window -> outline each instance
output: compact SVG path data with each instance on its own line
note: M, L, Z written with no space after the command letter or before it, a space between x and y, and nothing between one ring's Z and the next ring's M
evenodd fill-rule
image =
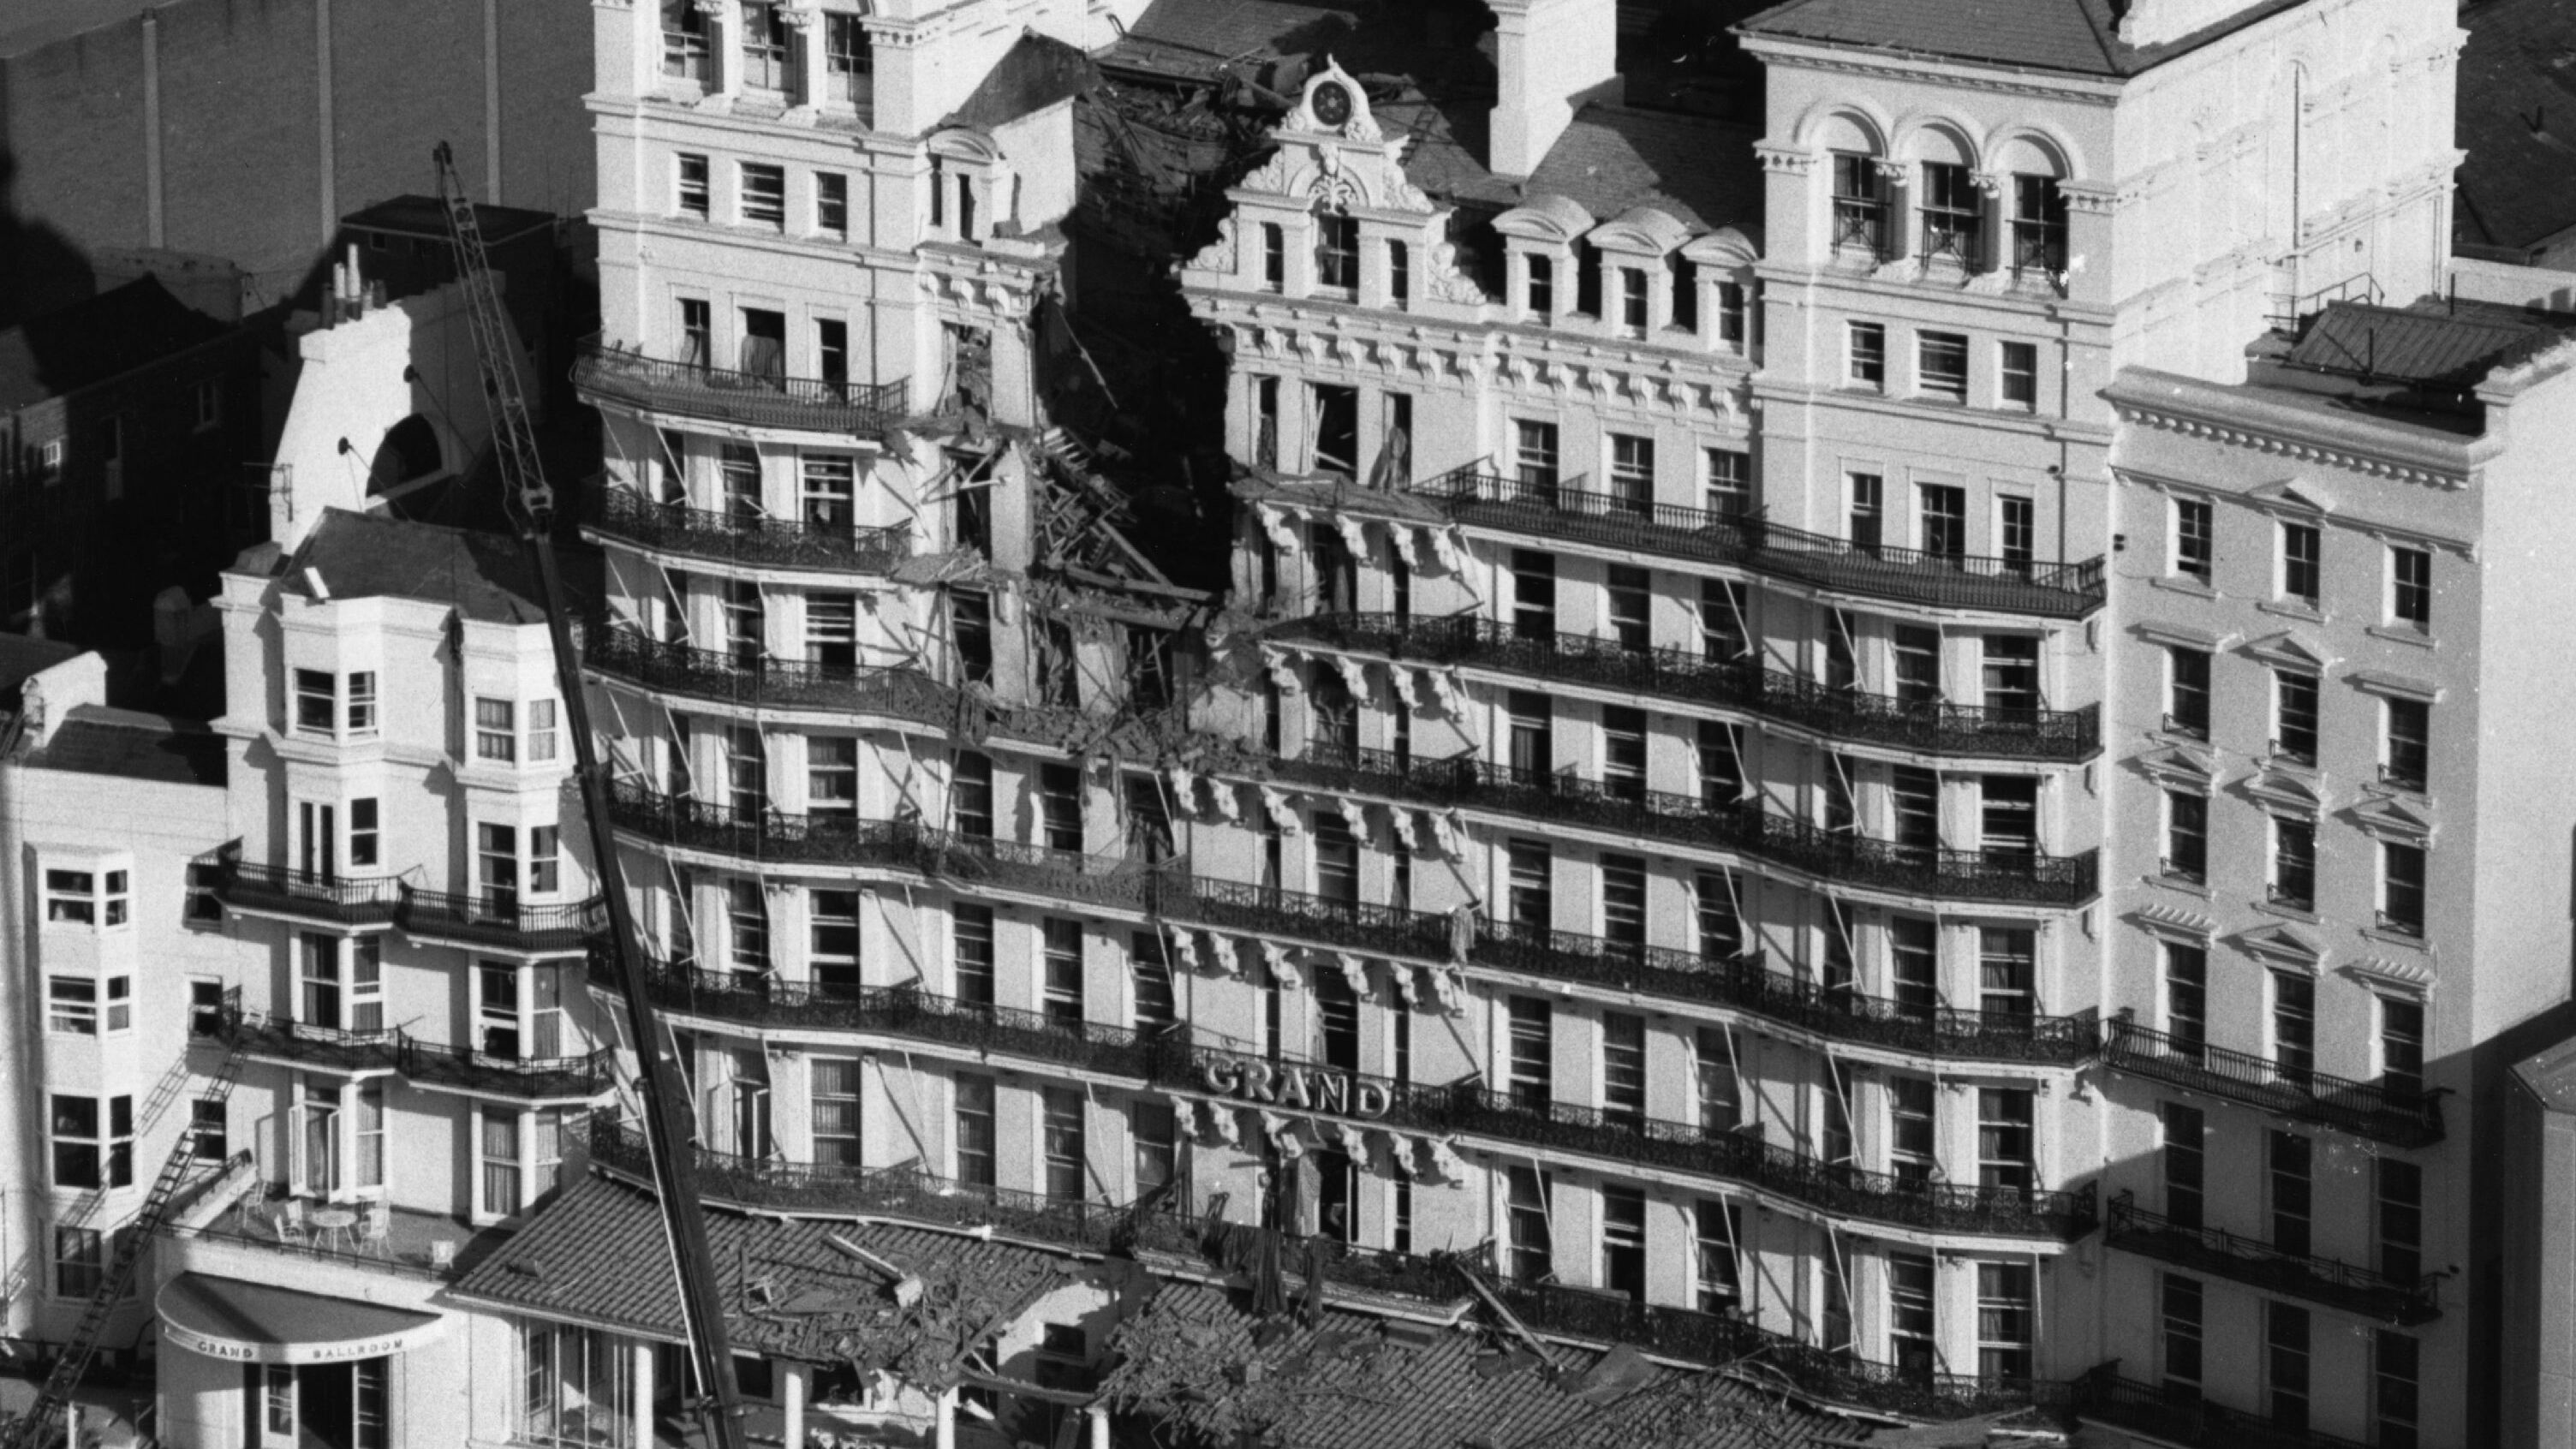
M487 1217L508 1217L520 1211L522 1202L519 1117L515 1111L485 1107L478 1112L479 1126L477 1137L481 1187L478 1212Z
M1654 443L1651 437L1613 434L1610 439L1611 455L1609 473L1610 491L1614 507L1641 516L1652 512L1655 465Z
M1083 940L1080 922L1068 919L1048 918L1041 921L1042 1005L1047 1020L1059 1023L1079 1023L1084 1016Z
M513 701L478 696L475 701L476 755L477 759L505 763L516 762L515 707Z
M2163 945L2165 1030L2173 1048L2195 1055L2207 1040L2207 953L2204 947L2168 942Z
M2405 936L2421 937L2425 930L2427 852L2421 845L2387 840L2381 844L2382 861L2380 902L2376 920L2381 929Z
M2275 721L2273 753L2304 766L2317 764L2319 724L2319 682L2317 676L2290 671L2275 670Z
M1552 1273L1552 1249L1547 1198L1553 1183L1535 1167L1508 1166L1505 1170L1509 1263L1512 1277L1524 1282L1539 1282Z
M808 594L805 603L806 654L808 662L846 670L855 666L858 658L857 633L858 606L855 594Z
M2281 598L2314 609L2320 602L2322 533L2318 527L2284 523L2279 530L2280 556L2279 591Z
M191 1036L211 1036L220 1031L224 1023L226 1011L225 989L221 981L209 979L190 979L189 984L189 1006L188 1029Z
M39 449L37 457L37 476L48 486L59 483L62 475L65 447L63 440L58 438L44 442Z
M1651 578L1647 570L1613 564L1606 569L1605 590L1608 618L1612 636L1624 653L1638 654L1646 652L1651 642L1649 615L1651 596Z
M2038 852L2037 779L2027 776L1988 776L1980 778L1981 812L1980 848L1989 856L2028 857Z
M1924 484L1917 488L1919 537L1922 551L1935 557L1955 561L1965 556L1967 543L1966 496L1964 489L1948 485Z
M46 917L47 921L95 925L99 920L98 872L49 868L45 873ZM108 924L115 925L125 922L127 897L124 871L106 873L109 886Z
M1037 784L1037 802L1043 845L1052 850L1079 852L1084 848L1082 797L1083 787L1079 768L1071 765L1041 764Z
M1600 1192L1602 1263L1600 1283L1610 1292L1626 1296L1633 1303L1643 1303L1646 1291L1645 1200L1643 1193L1630 1189L1603 1187Z
M706 14L694 0L664 0L661 7L664 49L663 71L666 76L702 82L708 77L709 46Z
M1901 1376L1918 1379L1934 1374L1937 1365L1935 1267L1930 1255L1894 1252L1887 1256L1888 1318L1891 1355Z
M2374 1174L2376 1261L2378 1271L2385 1277L2410 1285L2423 1275L2422 1244L2423 1173L2421 1166L2398 1157L2382 1156L2374 1159Z
M2002 495L1997 497L1997 544L1998 554L2006 570L2017 577L2029 579L2035 559L2036 535L2036 506L2034 500L2023 496Z
M1516 479L1524 497L1536 497L1551 503L1559 478L1558 430L1556 424L1518 419L1515 423L1515 451Z
M2312 821L2275 815L2272 819L2273 848L2268 899L2275 904L2302 911L2313 910L2315 894L2315 825Z
M809 736L807 740L807 806L810 814L846 828L858 809L858 740L847 736Z
M2016 273L2034 271L2054 277L2067 271L2067 206L2060 183L2053 177L2017 174L2013 179L2013 268Z
M557 732L557 702L551 698L529 701L527 713L527 759L532 762L551 762L558 758L559 739Z
M1943 400L1964 403L1968 393L1968 343L1964 335L1924 331L1918 335L1917 388L1921 394Z
M861 78L872 74L872 41L859 15L826 11L823 16L827 87L830 99L836 102L855 103L859 97Z
M745 88L776 92L789 89L789 44L783 4L745 2L741 8L743 67L742 81Z
M1546 999L1515 996L1507 999L1507 1089L1516 1108L1545 1112L1552 1095L1552 1009Z
M1849 499L1848 536L1855 549L1873 554L1881 547L1883 531L1883 480L1879 475L1866 473L1848 474Z
M955 1079L956 1117L956 1176L962 1185L990 1188L996 1185L995 1083L990 1077L962 1074Z
M825 996L846 999L856 998L860 992L862 947L860 917L860 892L816 889L809 894L809 967L817 990Z
M2190 791L2167 791L2166 796L2164 853L2161 870L2168 877L2198 884L2205 883L2207 878L2208 801L2206 796Z
M48 1031L59 1034L95 1036L100 1032L99 984L94 978L73 976L53 976L48 979Z
M765 973L769 968L769 926L765 895L760 882L746 879L732 879L725 884L725 902L732 968L738 972Z
M951 595L951 625L958 671L964 684L987 684L991 682L994 662L991 630L990 595L975 591L959 591Z
M995 921L990 907L961 902L952 906L952 949L955 996L962 1005L990 1009L995 1003Z
M710 164L704 154L680 153L676 157L676 208L680 214L703 221L711 217Z
M1130 1135L1135 1155L1135 1193L1140 1198L1164 1189L1178 1180L1180 1168L1180 1144L1177 1115L1171 1103L1139 1097L1130 1106Z
M682 298L679 302L682 363L688 367L703 369L712 365L711 304L704 299Z
M847 176L840 173L822 172L816 174L816 203L815 228L817 232L834 239L847 239L849 225Z
M220 382L208 380L193 385L194 431L203 432L217 428L222 422L222 394Z
M346 730L353 735L372 734L377 726L377 706L376 677L374 671L357 671L348 676L348 695L345 711Z
M1742 1102L1729 1031L1723 1027L1698 1026L1693 1041L1699 1126L1703 1136L1713 1138L1736 1129L1741 1119Z
M990 756L970 751L957 754L952 770L953 781L951 795L952 821L959 834L976 839L991 839L995 831L993 770Z
M1553 259L1545 254L1529 253L1526 260L1527 274L1526 311L1531 318L1544 321L1553 314L1553 288L1554 274Z
M1285 237L1283 227L1276 223L1265 223L1260 227L1263 246L1263 285L1266 290L1277 292L1284 290L1285 266Z
M2275 1300L2265 1302L2266 1336L2265 1378L2268 1391L2268 1414L2276 1431L2303 1432L2309 1421L2310 1352L2311 1320L2308 1310Z
M1961 164L1928 162L1922 165L1923 190L1918 207L1921 220L1921 251L1925 259L1947 259L1963 268L1975 269L1982 259L1983 200L1970 167Z
M1046 1195L1060 1201L1079 1201L1085 1196L1084 1096L1081 1089L1047 1087L1040 1090Z
M1319 286L1347 290L1357 288L1359 269L1359 227L1357 219L1345 214L1324 211L1316 216L1316 281Z
M1409 246L1404 241L1390 241L1388 248L1388 279L1390 300L1400 307L1409 301L1410 281Z
M848 380L848 330L846 320L819 317L815 322L818 379L826 385L826 396L843 397ZM809 515L807 521L810 526L819 522ZM819 526L830 527L830 522L824 519Z
M2168 1394L2187 1401L2198 1396L2203 1375L2203 1334L2204 1314L2203 1285L2197 1280L2166 1272L2160 1275L2160 1292L2162 1383Z
M2006 341L2000 344L1998 353L1999 377L1998 401L2003 408L2035 412L2038 398L2038 370L2036 344Z
M1723 518L1740 518L1752 513L1752 482L1750 453L1720 448L1703 449L1706 471L1703 502L1708 513Z
M229 1155L228 1108L224 1100L192 1099L190 1120L187 1129L187 1139L193 1156L208 1162L221 1162Z
M1832 156L1833 246L1838 249L1848 246L1865 251L1872 259L1886 255L1889 203L1887 178L1880 172L1876 159L1868 155L1837 152Z
M2432 608L2432 554L2427 550L2394 546L2390 551L2391 583L2389 618L2392 624L2421 633L2429 633Z
M2033 1191L2035 1171L2034 1130L2034 1093L2028 1090L1987 1088L1978 1090L1980 1187L1991 1190L1999 1189L2021 1194Z
M2032 1372L2035 1319L2035 1269L2029 1263L1979 1262L1977 1266L1979 1374L1988 1380L2026 1380Z
M2174 543L2173 572L2206 586L2212 583L2214 569L2214 513L2212 504L2202 500L2175 499L2174 504Z
M484 909L502 913L514 912L518 904L520 881L516 826L485 822L477 826L477 851L478 883Z
M1744 589L1740 584L1725 580L1703 579L1701 587L1699 614L1703 652L1711 661L1734 661L1751 653Z
M54 1284L57 1297L88 1299L98 1295L105 1280L106 1267L105 1236L97 1229L59 1225L54 1228Z
M132 1141L134 1128L131 1096L109 1097L103 1120L99 1098L56 1094L51 1097L52 1180L57 1188L88 1189L129 1187L133 1182Z
M1646 1109L1646 1053L1644 1017L1631 1013L1605 1012L1602 1018L1603 1104L1606 1114L1642 1132Z
M1514 549L1511 554L1513 631L1519 638L1534 641L1545 647L1555 645L1557 629L1556 596L1556 556L1540 550Z
M1614 798L1641 804L1647 799L1647 732L1644 711L1618 706L1603 706L1603 789ZM1642 865L1636 878L1639 890L1638 910L1642 922ZM1611 861L1630 858L1603 856L1605 877L1612 872ZM1642 944L1642 923L1636 941Z
M1891 1172L1900 1182L1917 1185L1929 1182L1937 1168L1933 1083L1925 1077L1891 1076L1886 1080L1889 1118L1889 1163Z
M606 1331L521 1319L516 1321L523 1362L522 1390L512 1440L551 1449L632 1449L635 1400L633 1340ZM694 10L694 0L677 0L683 6Z
M1633 338L1644 338L1649 328L1650 311L1647 275L1642 269L1631 267L1617 268L1620 282L1620 322L1623 335Z
M2429 706L2421 701L2389 698L2383 701L2383 756L2380 774L2383 782L2401 789L2420 792L2427 788L2429 773Z
M773 164L744 162L739 165L739 220L746 225L760 226L783 231L785 219L785 185L783 168Z
M2315 980L2307 975L2275 970L2272 974L2273 990L2272 1038L2275 1062L2285 1075L2301 1079L2313 1071L2315 1044Z
M132 1027L132 978L128 976L111 976L105 980L105 1027L110 1034L125 1032Z
M2208 651L2171 645L2167 649L2167 701L2164 729L2195 740L2208 740L2210 727L2211 691L2211 655Z
M330 672L298 669L294 673L295 729L300 732L330 734L335 730L336 702L336 679Z
M2418 1449L2420 1345L2416 1339L2386 1328L2374 1332L2372 1412L2375 1444L2381 1449Z
M1900 1014L1920 1022L1932 1019L1939 1005L1937 936L1935 923L1931 919L1909 916L1893 916L1888 923L1889 976L1890 993Z
M385 1157L386 1115L382 1082L363 1083L354 1095L356 1109L354 1127L355 1187L380 1188L385 1184ZM560 1147L548 1135L547 1129L557 1124L554 1112L539 1113L541 1192L552 1189L554 1166L560 1166Z
M1730 350L1739 353L1746 351L1750 333L1750 312L1746 285L1735 282L1719 282L1716 287L1718 311L1718 340Z
M2160 1103L2160 1137L2159 1160L2165 1215L2177 1229L2197 1230L2204 1220L2206 1181L2206 1123L2203 1111L2177 1102Z
M2380 997L2380 1066L2383 1081L2394 1090L2411 1095L2422 1093L2424 1087L2425 1035L2425 1011L2421 1002Z
M2031 1017L2035 1012L2036 934L2025 928L1989 926L1979 928L1979 1009L1994 1026L2007 1019Z
M1885 381L1886 342L1884 325L1876 323L1852 322L1847 325L1846 385L1876 390L1883 389Z
M1723 1313L1735 1308L1741 1296L1741 1271L1738 1250L1740 1219L1736 1208L1717 1200L1699 1199L1693 1205L1697 1306L1704 1313Z

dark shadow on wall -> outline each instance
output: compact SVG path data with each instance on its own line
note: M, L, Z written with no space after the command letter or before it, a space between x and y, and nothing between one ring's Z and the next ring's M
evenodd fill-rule
M18 166L4 130L0 130L0 327L86 299L96 291L96 274L88 258L70 240L41 219L19 215L14 190ZM5 91L0 91L0 127L5 127Z

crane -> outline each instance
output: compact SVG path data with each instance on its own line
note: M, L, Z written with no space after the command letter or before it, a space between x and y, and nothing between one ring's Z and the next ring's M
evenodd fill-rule
M446 142L434 149L440 194L480 364L506 511L518 531L538 580L601 894L610 928L607 944L640 1063L645 1134L666 1237L676 1276L711 1449L749 1449L714 1261L695 1184L694 1108L668 1033L661 1028L647 990L644 964L609 813L609 783L590 724L570 618L552 538L555 495L546 481L479 224Z

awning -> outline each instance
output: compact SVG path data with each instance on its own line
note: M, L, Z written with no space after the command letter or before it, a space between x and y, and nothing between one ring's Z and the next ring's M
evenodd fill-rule
M171 1279L160 1291L156 1305L166 1338L180 1348L217 1359L290 1365L349 1361L403 1353L439 1335L447 1321L444 1315L403 1310L224 1277L188 1272Z

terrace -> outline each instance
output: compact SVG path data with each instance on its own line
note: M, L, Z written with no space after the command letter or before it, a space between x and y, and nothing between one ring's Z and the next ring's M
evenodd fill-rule
M2184 1040L2138 1025L2125 1009L2109 1023L2104 1061L2115 1069L2246 1105L2268 1113L2313 1122L2405 1148L2427 1147L2444 1136L2437 1092L2416 1091L2386 1082L2368 1083L2286 1066L2267 1058Z
M581 342L574 365L574 385L585 402L619 404L650 412L739 425L803 430L880 440L908 414L908 385L902 380L870 385L843 380L788 377L781 371L744 371L712 367L701 361L654 359L637 350L611 345L595 335Z
M2137 1206L2132 1193L2123 1192L2110 1201L2105 1239L2111 1246L2193 1270L2227 1278L2274 1293L2301 1298L2376 1320L2414 1326L2439 1318L2437 1274L2404 1280L2328 1258L2286 1252L2264 1241L2206 1227L2181 1225Z
M472 949L499 948L534 955L579 954L605 920L597 897L577 902L529 903L491 893L465 894L427 891L403 883L394 919L408 935L421 941Z
M594 533L640 548L739 566L882 575L912 554L912 532L909 523L865 529L821 519L784 518L760 514L698 510L678 502L654 502L632 489L603 486L595 488L600 503L588 523Z
M296 871L288 867L253 864L236 860L223 863L215 887L216 896L227 909L253 915L343 927L375 927L393 924L398 903L398 883L391 877L344 879Z

